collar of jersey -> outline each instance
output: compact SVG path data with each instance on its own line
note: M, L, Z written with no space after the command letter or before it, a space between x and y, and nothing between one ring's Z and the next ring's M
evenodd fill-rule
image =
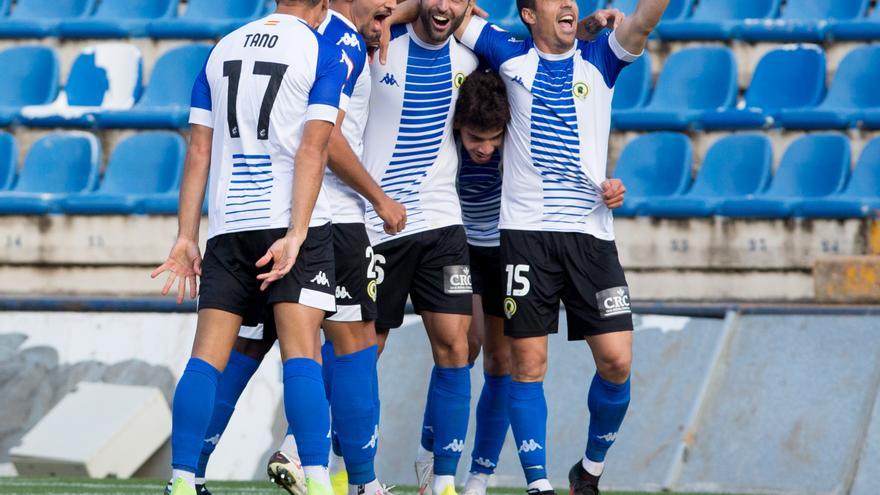
M451 36L442 44L438 45L434 45L426 42L419 38L415 32L412 26L413 23L408 23L406 26L409 35L412 40L418 45L423 48L430 50L439 50L443 48L449 44L453 36Z
M305 20L298 16L292 14L288 14L275 12L271 14L270 13L269 17L276 16L289 17L297 20L301 22L307 26L309 26L309 25Z
M575 42L574 46L568 51L562 54L550 54L543 52L533 43L534 48L539 57L546 60L553 61L565 60L573 56L577 49L577 42Z
M327 24L328 24L333 17L337 18L343 22L350 28L354 31L359 33L357 27L346 17L340 13L332 9L328 9L327 15L321 25L322 29Z

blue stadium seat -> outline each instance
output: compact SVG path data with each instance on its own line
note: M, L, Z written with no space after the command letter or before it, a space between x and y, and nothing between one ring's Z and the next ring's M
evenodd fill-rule
M864 18L859 18L847 20L837 20L832 23L830 29L832 37L836 40L880 40L880 6L876 6L871 14Z
M612 106L612 110L625 110L643 107L650 95L652 78L651 71L651 61L650 56L647 52L621 72L615 84Z
M84 127L94 125L95 119L94 114L102 111L131 108L140 95L143 63L140 52L135 46L124 43L107 43L84 48L75 61L69 75L64 90L52 104L24 107L19 117L22 123L33 126L67 126Z
M0 191L4 191L10 189L13 184L17 170L18 156L18 150L16 142L13 136L6 132L0 131Z
M842 60L824 101L817 107L809 109L782 110L778 120L782 127L792 129L843 129L856 125L864 115L863 108L880 108L880 94L877 84L880 79L880 46L863 46L853 50Z
M665 21L658 25L657 32L661 38L672 40L723 40L732 38L738 28L745 19L762 19L775 17L778 11L781 0L700 0L694 10L693 15L689 18Z
M645 108L620 111L612 116L613 127L625 130L684 130L689 128L697 118L707 110L730 107L734 104L738 92L736 63L732 51L725 47L694 47L681 50L671 55L663 67L650 102Z
M0 17L6 16L9 14L12 1L13 0L0 0Z
M48 47L31 45L8 48L0 53L0 65L4 75L0 79L0 126L9 126L24 106L45 104L53 101L58 93L59 63L54 51Z
M69 194L93 190L97 181L101 151L100 144L94 135L78 131L61 133L52 133L41 138L32 145L28 153L18 181L10 192L0 192L0 214L43 214L57 211L57 201Z
M134 135L120 142L112 154L102 181L97 191L71 195L59 202L63 212L71 214L124 214L141 213L143 200L150 196L164 196L175 192L179 189L186 147L184 140L179 134L167 131L152 131Z
M59 33L61 37L70 38L110 38L143 37L147 35L147 25L152 20L169 18L175 15L179 0L102 0L93 16L87 18L62 21L59 27Z
M130 110L104 111L96 115L97 125L101 128L179 128L187 126L190 106L192 84L210 54L211 46L195 44L172 49L165 53L155 64L150 81L140 101Z
M771 126L781 110L814 107L819 104L825 92L826 68L825 53L816 45L801 45L781 48L769 52L760 60L745 96L743 107L707 111L700 119L700 125L705 129L756 129Z
M166 194L147 197L143 202L143 213L153 215L175 215L178 213L179 191ZM206 193L202 207L202 215L208 215L208 198Z
M691 11L694 1L692 0L670 0L662 19L662 23L681 19L687 16ZM635 9L638 4L639 0L609 0L607 7L619 9L627 15L632 15L635 11ZM588 16L589 12L580 11L581 17Z
M507 0L480 0L479 5L490 14L490 21L493 23L519 37L524 37L528 35L528 31L522 22L515 1ZM605 0L576 0L579 10L580 17L584 17L605 5Z
M750 218L786 218L792 216L795 207L807 198L819 198L840 192L845 184L850 171L851 157L849 142L845 135L837 133L819 133L804 136L793 142L783 156L776 174L766 192L745 197L725 200L718 207L718 214L729 217Z
M683 194L690 185L693 162L692 145L687 136L683 134L670 132L659 132L641 135L627 144L620 156L613 176L622 180L627 189L627 197L622 207L613 211L616 216L633 216L637 214L640 207L649 201L659 201L670 196Z
M847 187L844 192L826 197L802 202L796 208L797 216L812 218L851 218L875 215L880 208L880 138L875 138L867 144L862 153Z
M773 156L772 144L765 134L747 133L730 135L716 142L708 151L698 175L691 190L684 194L645 203L638 213L650 216L672 218L713 216L718 206L725 198L740 197L761 192L765 190L772 174Z
M180 18L155 20L149 23L147 31L150 36L156 38L215 38L220 37L263 14L265 6L264 0L189 0L186 11Z
M782 9L780 17L774 20L754 21L748 21L738 28L737 37L747 41L793 41L820 42L825 40L830 24L837 20L846 20L855 19L861 16L866 12L869 0L788 0Z
M0 18L0 38L29 38L53 36L57 35L60 22L70 19L82 18L89 15L94 11L96 0L18 0L10 15L4 18Z

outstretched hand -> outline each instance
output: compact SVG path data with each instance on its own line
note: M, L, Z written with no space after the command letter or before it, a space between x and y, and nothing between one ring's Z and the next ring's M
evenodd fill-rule
M196 299L198 292L197 276L202 276L201 267L202 259L199 247L194 240L179 238L175 243L166 261L151 273L151 278L155 279L167 270L169 274L161 293L167 297L176 279L178 282L177 303L181 304L185 298L188 284L190 299Z

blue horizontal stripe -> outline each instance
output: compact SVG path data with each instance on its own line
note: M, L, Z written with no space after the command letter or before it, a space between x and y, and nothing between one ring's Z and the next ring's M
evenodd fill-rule
M253 208L255 209L250 209L234 211L228 211L227 210L226 215L234 215L238 214L255 212L262 211L269 211L272 209L268 208Z
M267 186L258 187L246 188L230 188L229 191L234 191L238 192L243 191L251 191L268 190L274 188L272 187L274 186L271 185Z
M226 203L226 207L233 206L242 206L250 204L259 203L267 203L271 201L270 199L258 199L260 200L255 200L237 203Z
M264 176L268 174L272 175L272 171L246 171L242 172L234 172L230 175L235 176L254 176L259 175Z
M271 156L269 155L250 155L238 154L234 154L232 159L246 159L244 160L256 159L271 160Z
M234 162L233 167L252 167L256 168L265 167L271 167L272 163L271 162L267 162L265 163L256 163L252 164L246 163L235 163Z
M234 180L230 181L231 183L238 184L255 183L253 184L261 183L270 182L274 180L275 179L270 178L269 179L255 180Z
M227 224L232 223L260 220L267 220L271 218L272 217L266 216L262 217L254 217L229 220L226 221Z
M243 199L248 198L263 197L268 195L271 194L271 191L267 191L259 194L249 195L243 195L227 196L227 200L230 199Z

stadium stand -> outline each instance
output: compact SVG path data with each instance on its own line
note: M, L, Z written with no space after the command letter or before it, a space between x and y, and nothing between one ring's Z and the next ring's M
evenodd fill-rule
M690 12L693 6L694 0L670 0L669 4L662 19L662 22L674 21L687 16ZM609 0L606 6L620 10L627 15L631 15L635 10L639 0Z
M142 37L147 35L147 25L153 20L170 18L175 15L179 0L102 0L91 17L67 20L62 21L59 26L59 33L61 37L70 38L111 38Z
M170 194L176 194L179 189L185 153L185 143L179 134L166 131L153 131L134 135L121 142L113 152L100 185L95 192L86 191L78 194L73 194L59 200L62 211L69 214L122 214L143 213L143 201L152 196L164 197Z
M714 215L719 204L727 198L742 197L759 193L766 189L772 175L773 153L771 141L765 135L758 133L733 134L717 141L708 151L692 188L685 194L674 195L659 201L645 202L639 210L640 215L669 218L708 217Z
M691 142L686 135L672 132L657 132L640 136L629 143L622 153L616 167L615 176L623 181L627 188L627 196L624 206L614 212L616 216L634 216L642 205L658 198L682 194L690 187L693 161L693 154Z
M862 118L863 110L869 108L880 109L880 94L877 90L877 83L880 79L880 46L863 46L850 51L841 62L825 99L819 106L812 108L783 110L778 118L782 126L788 129L844 129L857 125Z
M796 41L819 42L825 40L831 25L838 20L850 20L858 18L866 12L870 0L788 0L781 12L778 19L758 21L747 20L739 29L738 38L748 41Z
M102 128L179 128L188 126L189 107L191 92L189 85L179 83L183 80L194 80L209 54L212 47L207 45L193 44L171 49L159 58L153 70L150 81L141 99L133 108L126 110L106 110L96 115L97 125Z
M0 215L44 214L58 211L56 200L68 194L92 190L96 185L100 163L101 149L98 141L94 135L80 131L47 134L32 145L28 153L19 177L12 191L0 193Z
M671 20L665 20L657 27L657 32L661 38L668 40L723 40L732 38L735 32L747 19L754 20L771 18L779 11L780 0L700 0L694 9L692 16L688 18Z
M792 143L786 151L780 163L779 167L766 192L739 198L726 199L718 206L718 213L723 216L739 218L786 218L792 216L795 207L805 198L820 198L841 192L850 174L851 160L850 143L845 135L837 133L819 133L804 136Z
M806 200L797 205L796 210L797 216L811 218L851 218L868 216L872 210L880 210L880 138L874 138L864 149L850 179L846 189L841 193L822 198Z
M17 144L13 136L6 132L0 131L0 191L8 190L13 184L17 169L18 159L18 151Z
M109 109L130 109L141 94L142 62L140 51L133 45L125 43L106 43L85 48L74 63L64 88L55 101L51 104L35 106L26 106L21 110L20 119L25 125L54 127L61 126L88 127L94 124L94 114Z
M163 19L155 20L150 22L147 29L148 34L154 38L216 38L224 35L245 23L256 18L265 13L267 3L263 0L189 0L185 12L179 18Z
M830 28L830 36L836 40L846 40L861 41L876 40L880 39L880 8L875 7L872 12L866 17L847 20L838 20L833 23Z
M665 63L655 88L653 98L645 108L618 111L612 117L612 126L622 130L687 130L706 110L732 107L735 102L738 91L736 62L732 51L725 47L707 47L688 47L672 54Z
M771 51L760 60L744 99L743 107L708 110L699 118L699 125L705 129L756 129L772 126L780 112L785 109L798 109L817 106L825 94L826 62L824 52L816 45L785 46Z
M620 74L615 84L615 90L612 105L614 111L631 109L643 107L650 97L652 77L651 76L651 60L650 56L646 54L635 61L633 64Z
M58 83L59 63L54 51L48 47L26 45L8 48L0 53L0 67L3 67L3 77L0 77L0 125L7 126L13 121L23 106L45 104L54 100L58 92Z
M84 18L92 13L95 8L96 0L18 0L7 17L0 19L0 38L40 38L58 35L61 21Z

